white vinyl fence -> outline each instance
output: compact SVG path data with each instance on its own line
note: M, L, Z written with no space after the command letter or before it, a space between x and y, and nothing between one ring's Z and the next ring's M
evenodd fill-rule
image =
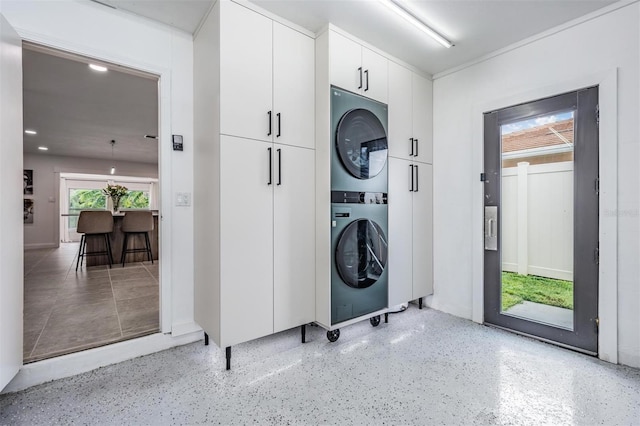
M501 233L503 270L526 275L534 275L551 278L573 281L573 162L562 162L537 165L530 165L526 162L520 162L517 167L506 168L502 169L502 222Z

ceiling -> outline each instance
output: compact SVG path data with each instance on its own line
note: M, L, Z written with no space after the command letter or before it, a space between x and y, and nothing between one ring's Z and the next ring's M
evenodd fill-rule
M89 158L113 158L117 160L150 163L158 163L158 140L143 137L158 134L158 81L156 77L146 75L108 64L109 70L103 73L91 70L86 59L43 49L36 50L26 47L23 51L23 114L24 128L38 131L36 135L24 134L23 153L45 154L37 148L42 145L47 147L46 155L56 155ZM116 141L112 152L111 139Z
M391 12L376 0L251 0L254 4L313 32L317 32L328 23L332 23L361 39L430 74L437 74L577 18L615 2L611 0L403 0L414 12L455 44L451 49L443 48ZM112 158L111 139L116 141L113 151L113 159L150 163L158 163L157 140L144 138L145 134L156 135L158 131L158 78L111 65L105 74L89 70L87 59L48 51L24 49L24 126L38 131L37 135L24 135L24 152L43 154L37 146L48 146L47 154L91 158ZM98 0L101 4L158 21L194 34L214 0Z
M315 33L328 23L332 23L357 37L430 74L435 74L460 65L550 29L616 2L615 0L400 0L418 16L455 44L450 50L442 47L388 9L377 0L249 0L254 4ZM205 16L214 0L98 0L115 7L159 21L191 33L195 32L201 19Z

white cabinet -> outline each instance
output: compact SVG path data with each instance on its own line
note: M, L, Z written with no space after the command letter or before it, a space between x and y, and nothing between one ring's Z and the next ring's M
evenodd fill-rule
M227 160L221 163L221 267L221 281L226 284L221 287L221 304L222 341L229 346L311 322L315 316L314 292L315 288L314 191L314 150L227 136L221 136L221 156Z
M235 2L225 0L215 3L194 40L194 302L195 320L219 347L228 347L286 329L306 324L315 319L315 130L314 41L311 36L278 22ZM231 349L226 351L229 362Z
M329 47L330 79L332 84L352 92L386 103L388 98L388 59L381 55L334 31L329 31Z
M238 4L231 2L221 2L223 18L220 23L220 105L220 132L224 134L311 148L314 144L313 114L314 110L314 40L309 37Z
M277 332L315 321L315 194L314 190L315 176L315 160L314 151L309 149L274 144L274 220L273 224L274 246L274 313L273 332Z
M432 165L394 158L389 158L389 191L388 195L389 225L389 307L427 296L433 292L432 228Z
M402 66L390 61L389 66L389 155L398 158L402 158L413 161L432 164L432 82Z

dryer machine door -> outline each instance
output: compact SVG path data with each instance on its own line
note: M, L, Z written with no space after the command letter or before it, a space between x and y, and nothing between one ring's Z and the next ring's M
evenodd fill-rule
M338 273L344 282L351 287L360 289L370 287L380 278L386 265L388 252L387 239L381 227L374 221L367 219L360 219L350 223L343 231L338 240L335 257Z
M336 148L342 163L351 175L360 179L369 179L374 177L382 171L386 163L388 146L386 132L380 120L369 110L358 108L349 111L343 115L338 124L336 132Z

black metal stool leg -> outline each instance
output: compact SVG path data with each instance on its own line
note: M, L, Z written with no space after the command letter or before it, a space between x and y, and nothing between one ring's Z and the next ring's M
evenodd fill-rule
M85 236L84 233L81 237L80 245L79 249L78 254L76 265L76 271L78 270L79 262L80 264L80 259L82 256L82 249L84 241Z
M120 261L121 261L123 268L125 265L125 260L127 248L128 238L128 233L125 232L124 235L122 252Z
M110 249L110 244L108 240L108 236L106 233L101 235L103 235L103 237L105 245L105 251L107 255L107 259L109 264L109 268L113 267L112 266L112 256L111 258L109 247Z
M150 260L153 265L154 261L153 263L153 257L151 247L149 236L147 232L144 233L146 246L147 250L147 254L148 260Z
M106 237L108 256L110 261L110 265L111 265L115 262L114 261L112 253L112 250L110 242L110 236L109 234L105 234L105 239Z

